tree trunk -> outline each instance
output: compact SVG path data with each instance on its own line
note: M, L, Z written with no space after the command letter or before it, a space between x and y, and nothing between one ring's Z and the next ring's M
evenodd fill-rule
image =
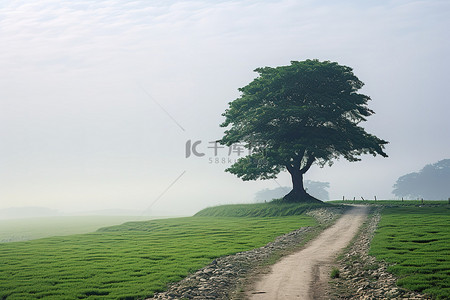
M283 201L288 202L321 202L321 201L313 197L307 193L304 187L303 182L303 173L299 170L297 170L293 168L289 168L288 170L291 175L292 179L293 188L288 194L283 197Z

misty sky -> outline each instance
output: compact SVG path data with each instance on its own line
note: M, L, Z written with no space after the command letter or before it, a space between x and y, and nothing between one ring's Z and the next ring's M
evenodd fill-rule
M290 177L283 173L277 181L244 182L223 170L228 166L228 149L219 149L215 158L211 142L221 138L223 130L219 125L228 103L239 96L237 89L246 85L255 77L254 69L258 67L287 65L292 60L318 59L335 61L353 68L356 75L367 85L360 91L372 97L369 106L377 113L363 126L371 133L390 142L386 149L389 158L364 156L362 162L352 163L341 160L330 167L313 167L304 179L330 182L330 197L392 198L392 186L399 176L419 170L426 164L450 157L450 127L448 90L450 63L450 5L450 1L202 1L55 1L4 1L0 3L0 208L15 206L43 206L60 210L80 211L89 209L122 208L143 211L153 204L152 210L188 214L210 205L254 201L254 193L262 189L290 185ZM197 148L206 155L184 157L187 140L201 141ZM231 153L231 158L237 158L237 153Z

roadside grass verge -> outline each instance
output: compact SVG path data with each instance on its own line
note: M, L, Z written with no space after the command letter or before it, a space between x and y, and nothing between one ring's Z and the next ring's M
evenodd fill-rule
M282 217L255 217L251 218L225 217L194 217L154 220L142 222L129 222L122 225L103 228L94 233L40 239L31 241L0 244L0 299L140 299L151 296L156 292L163 291L169 283L179 281L190 273L210 263L212 259L263 246L278 236L304 226L316 226L315 220L308 216L291 215Z
M438 207L395 207L383 209L379 225L371 244L370 253L378 259L382 259L394 264L387 270L399 276L398 285L405 288L430 295L437 299L450 299L450 253L449 249L450 241L450 207L445 204Z

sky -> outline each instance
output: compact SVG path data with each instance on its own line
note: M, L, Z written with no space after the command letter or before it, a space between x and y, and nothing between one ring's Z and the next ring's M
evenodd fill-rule
M401 175L420 170L423 166L450 157L450 103L448 97L450 38L450 2L446 0L408 1L295 1L291 0L271 1L115 1L111 0L85 1L17 1L3 0L0 7L0 208L36 206L71 212L106 209L129 209L145 213L191 214L205 207L221 204L254 202L256 191L290 185L290 177L285 172L276 180L244 182L223 170L239 155L224 148L214 149L214 141L223 137L222 114L230 102L239 97L238 88L245 86L256 77L255 68L266 66L275 67L307 59L331 60L352 67L355 75L366 84L360 92L371 96L369 107L376 112L364 125L367 131L390 142L386 148L388 158L364 156L360 162L337 161L332 167L312 167L304 179L330 183L330 199L353 198L392 198L392 186ZM203 156L187 155L189 140Z

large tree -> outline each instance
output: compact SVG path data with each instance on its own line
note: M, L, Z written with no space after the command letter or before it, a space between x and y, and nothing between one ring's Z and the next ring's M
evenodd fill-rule
M226 119L220 126L228 128L220 142L229 146L239 143L244 144L251 150L251 154L240 159L226 170L244 180L251 180L276 178L281 171L287 170L292 177L293 189L283 199L289 202L318 201L304 190L303 176L314 163L321 165L330 164L341 156L350 161L358 161L361 154L388 156L383 150L387 142L368 133L358 124L374 113L367 105L370 97L356 92L364 85L353 73L350 67L340 65L336 62L312 60L305 61L293 61L287 66L258 68L254 71L260 75L246 86L239 89L241 96L229 103L229 107L223 115Z

